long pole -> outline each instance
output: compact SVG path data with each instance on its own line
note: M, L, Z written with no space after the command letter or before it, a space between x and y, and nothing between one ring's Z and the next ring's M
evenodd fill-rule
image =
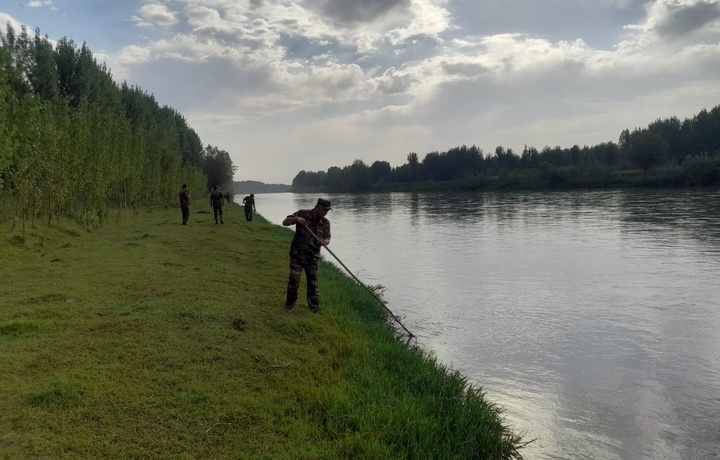
M411 339L415 337L402 323L385 304L382 300L353 273L333 252L333 251L323 244L321 239L305 225L304 228L320 243L322 247L327 250L348 273L362 286L380 303L391 316L405 331L409 335L408 339Z

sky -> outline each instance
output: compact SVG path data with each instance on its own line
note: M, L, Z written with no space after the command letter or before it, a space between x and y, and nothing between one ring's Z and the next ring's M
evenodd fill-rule
M460 145L476 145L489 155L500 145L520 152L526 146L583 146L618 140L621 130L642 127L659 118L687 118L720 104L720 0L133 0L4 0L0 6L0 22L39 30L53 40L65 37L89 46L98 61L106 63L116 82L138 86L158 101L179 111L204 142L228 152L237 168L235 179L289 184L299 171L323 171L332 166L344 167L359 158L369 165L378 160L400 167L414 151L421 159L431 151L443 152Z

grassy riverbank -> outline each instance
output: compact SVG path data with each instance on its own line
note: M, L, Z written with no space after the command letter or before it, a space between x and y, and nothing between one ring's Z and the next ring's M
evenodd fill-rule
M322 314L314 316L304 305L304 289L294 313L283 312L288 265L287 253L292 232L259 219L247 224L239 207L229 206L225 225L214 225L211 214L193 210L189 226L181 226L179 209L123 214L90 233L68 224L10 233L8 223L0 233L0 458L235 458L246 459L429 458L514 458L519 440L507 433L496 410L457 373L444 369L426 355L393 339L393 330L384 324L382 308L358 285L327 263L321 267Z

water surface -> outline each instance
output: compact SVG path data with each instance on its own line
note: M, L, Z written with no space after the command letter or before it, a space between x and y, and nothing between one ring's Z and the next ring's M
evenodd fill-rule
M351 195L323 195L335 204L330 214L333 252L366 284L383 284L388 306L418 338L418 343L452 368L460 370L476 385L483 387L490 399L505 408L506 421L519 433L536 440L524 451L527 459L709 459L720 457L720 190L696 190L651 190L477 193L403 193ZM257 210L275 224L297 209L313 207L318 195L286 194L257 194Z

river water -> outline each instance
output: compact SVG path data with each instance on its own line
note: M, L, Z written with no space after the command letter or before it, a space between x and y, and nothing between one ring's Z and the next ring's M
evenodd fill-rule
M331 250L366 284L382 284L387 305L416 336L420 346L485 390L489 400L503 407L506 423L532 443L523 452L527 459L720 459L720 189L693 190L642 190L557 192L333 194L321 195L333 201ZM257 194L257 211L275 224L297 209L313 207L318 195L286 194Z

